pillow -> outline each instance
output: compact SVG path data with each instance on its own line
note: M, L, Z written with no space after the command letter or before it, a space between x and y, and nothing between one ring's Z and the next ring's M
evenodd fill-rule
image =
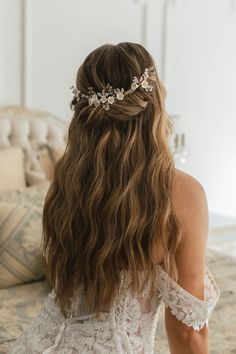
M41 167L38 157L38 152L34 150L33 150L29 153L27 152L25 156L25 174L26 182L27 186L31 186L42 182L46 180L46 176L44 172Z
M51 147L47 145L39 149L38 156L41 167L45 174L47 179L50 180L52 179L53 175L54 168L57 162L62 156L64 154L65 148L66 147Z
M10 202L19 204L20 203L24 203L31 204L37 207L38 206L43 206L46 195L48 189L50 184L48 180L43 182L39 183L29 187L18 188L14 190L7 190L1 191L0 196L0 202Z
M50 146L47 144L41 144L37 150L34 150L27 154L25 158L25 168L26 182L28 186L31 186L46 180L51 180L53 175L54 168L56 164L59 159L63 154L65 150L65 146Z
M47 180L51 180L53 172L53 168L54 168L52 157L50 152L52 152L47 148L42 148L38 153L39 162L42 169L47 179Z
M12 189L25 186L26 185L25 181L24 166L24 155L23 150L19 147L13 147L9 148L5 148L0 150L0 165L1 169L0 178L0 190L8 189Z
M6 202L0 202L0 288L8 287L41 279L44 277L44 266L42 258L42 207L24 203L18 204Z

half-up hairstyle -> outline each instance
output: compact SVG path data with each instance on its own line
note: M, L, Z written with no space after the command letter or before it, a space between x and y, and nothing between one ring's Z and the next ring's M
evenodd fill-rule
M151 93L138 89L120 101L113 103L108 111L104 110L101 105L96 107L89 105L85 98L73 103L74 113L69 129L66 151L55 167L54 175L46 199L43 212L43 253L50 282L56 293L56 300L64 314L70 299L78 289L82 288L89 309L98 315L105 307L109 310L113 303L121 283L121 269L128 271L132 278L132 293L139 293L150 279L152 290L156 282L155 262L153 255L153 248L163 250L164 255L163 264L166 271L176 279L177 275L175 256L181 237L181 230L173 210L171 198L175 166L168 144L168 138L172 127L165 110L165 91L158 77L152 57L140 44L126 42L115 45L104 45L96 49L88 56L80 67L77 75L76 86L81 92L87 93L89 87L93 87L95 92L101 92L108 82L113 87L129 89L134 76L140 78L146 68L149 68L149 82L154 86ZM139 270L147 270L144 281L140 281Z

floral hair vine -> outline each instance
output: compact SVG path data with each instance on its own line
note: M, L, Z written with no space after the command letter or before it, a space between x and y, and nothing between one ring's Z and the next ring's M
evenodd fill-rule
M93 87L88 87L88 95L84 94L74 86L71 87L72 93L74 96L72 100L78 102L82 98L87 99L90 107L92 105L96 107L100 105L106 110L109 110L111 105L117 101L122 101L126 95L128 95L132 93L140 87L140 88L146 92L152 92L153 86L149 84L148 80L149 76L149 72L147 67L139 80L136 76L134 76L129 90L125 91L124 88L115 88L114 90L110 84L106 84L106 89L104 89L100 92L96 93L93 89Z

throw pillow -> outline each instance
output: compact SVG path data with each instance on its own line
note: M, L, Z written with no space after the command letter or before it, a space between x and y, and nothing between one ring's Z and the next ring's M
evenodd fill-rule
M52 180L54 168L59 159L61 158L64 153L65 149L65 147L52 147L48 145L44 145L38 152L38 157L41 167L44 172L46 176L47 180Z
M40 206L36 207L31 204L22 203L20 204L0 202L0 288L8 287L41 279L44 277L44 267L42 259L42 207Z
M43 206L44 202L50 183L49 181L43 181L45 182L38 183L32 186L28 187L18 188L14 190L7 190L1 191L0 196L0 202L10 202L19 204L22 203L32 204L34 206Z
M25 186L26 185L25 181L24 164L24 155L23 150L19 147L13 147L9 148L5 148L0 150L0 164L1 168L0 179L0 190L8 189L12 189Z

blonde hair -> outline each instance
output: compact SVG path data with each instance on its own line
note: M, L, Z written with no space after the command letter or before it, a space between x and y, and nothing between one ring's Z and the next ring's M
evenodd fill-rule
M133 76L141 77L146 67L150 71L150 81L153 86L152 94L138 89L123 100L112 104L110 110L106 111L101 107L89 106L87 101L82 99L74 105L75 111L69 129L66 151L56 166L52 182L48 191L43 212L43 252L49 278L56 294L56 300L64 314L70 297L73 297L74 291L82 285L88 307L98 315L105 305L110 310L121 283L121 268L126 269L132 277L132 293L141 292L147 281L151 280L152 290L155 284L155 267L152 255L154 243L164 250L164 266L167 272L176 278L177 274L175 256L181 237L180 227L173 210L171 199L174 171L174 163L168 144L168 136L171 131L171 124L165 110L165 91L157 75L153 59L144 47L139 44L126 42L115 45L104 45L94 50L79 68L76 85L82 92L87 92L88 87L93 87L96 92L100 92L108 82L114 87L123 87L126 91L130 86ZM147 269L147 275L142 283L140 280L139 269Z

